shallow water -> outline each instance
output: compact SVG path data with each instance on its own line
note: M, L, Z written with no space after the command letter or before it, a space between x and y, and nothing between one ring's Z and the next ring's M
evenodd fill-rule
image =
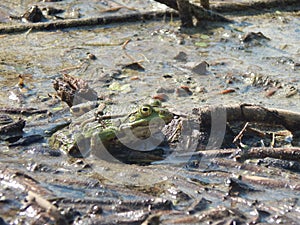
M175 89L183 85L188 86L194 94L190 98L179 97L174 94L169 94L169 103L176 107L188 107L204 103L215 104L226 104L233 102L262 103L263 105L298 110L299 94L289 98L284 97L289 86L299 87L299 67L292 67L299 59L299 19L289 13L284 18L280 15L273 17L269 16L253 17L244 22L245 18L235 18L236 24L223 24L218 27L211 27L207 30L199 29L189 30L186 35L178 31L178 22L163 21L131 24L114 25L99 28L43 32L31 32L27 34L1 36L1 68L2 104L7 104L7 96L18 81L18 74L25 75L25 82L35 96L44 96L54 91L51 87L51 79L65 72L79 76L88 81L90 85L100 93L116 93L115 100L121 104L125 92L128 101L140 102L154 95L160 87L167 89ZM251 76L263 76L282 83L282 87L272 97L265 97L265 91L273 85L251 85ZM239 39L248 32L262 32L270 41L263 40L253 46L244 47ZM140 60L146 71L140 72L126 70L114 81L108 75L116 70L120 70L121 66L132 62ZM185 63L190 62L199 63L205 61L210 65L206 75L193 74ZM130 85L126 89L120 92L108 89L108 85L114 82ZM188 55L187 62L179 62L173 59L180 52L184 52ZM236 92L226 95L221 95L219 91L231 88ZM97 61L87 60L87 52L96 55ZM125 41L131 39L125 50L120 47ZM198 48L198 43L206 45ZM273 22L277 24L276 28L272 27ZM167 74L171 78L164 78ZM108 84L106 79L110 79Z
M163 88L168 99L164 104L169 107L187 113L193 108L208 104L215 105L227 105L233 103L251 103L269 107L286 109L299 112L300 101L299 88L300 70L298 65L300 57L299 13L277 13L263 15L232 17L235 22L231 24L204 24L202 28L197 28L179 31L179 21L167 19L152 21L42 32L31 32L0 36L0 106L48 108L53 114L62 108L68 107L47 95L54 95L52 79L66 73L85 79L100 95L108 95L114 103L110 110L115 113L131 111L136 106L159 94ZM115 165L105 162L89 162L99 174L97 175L82 161L70 158L63 153L59 157L49 156L46 150L42 153L41 149L47 149L47 142L25 147L10 148L2 141L0 150L1 160L1 170L11 174L7 169L25 172L40 182L41 193L47 189L49 196L68 199L69 203L60 203L65 207L76 207L82 214L86 213L88 206L72 202L71 199L80 199L100 201L108 201L103 205L105 215L113 215L122 211L117 207L123 204L118 200L144 202L154 198L161 198L172 201L173 207L185 216L185 208L195 199L202 197L209 199L211 209L221 205L239 209L248 216L253 214L254 206L250 205L257 200L263 202L257 207L274 214L278 210L266 205L279 201L291 201L299 196L299 173L264 167L260 171L243 169L243 165L258 165L254 162L228 166L223 162L202 161L204 168L193 169L179 161L169 165L159 163L146 167L135 165ZM224 184L224 179L236 176L246 176L259 192L247 192L242 195L245 201L236 198L234 203L226 197L228 188ZM8 183L14 178L1 176L1 190L8 199L13 199L15 193L22 200L28 192L23 188ZM79 8L84 17L103 7L102 3L93 2L85 5L80 1L64 1L56 5L62 7ZM249 176L258 176L277 179L289 185L285 186L258 184ZM240 41L249 32L261 32L271 40L255 40L247 46ZM198 74L191 71L191 63L197 64L206 61L209 65L203 73ZM121 68L137 60L145 68L144 72ZM14 7L16 3L1 2L0 18L2 22L8 23L2 16L3 9ZM21 13L32 2L20 1L14 12ZM29 131L38 124L34 116L27 118L29 122ZM18 85L18 74L23 75L26 87L20 89ZM181 86L187 86L193 95L180 94ZM141 10L158 7L147 2L139 6ZM187 57L181 61L173 58L180 52L186 53ZM11 221L13 217L23 218L26 213L19 214L12 216L1 216ZM293 87L297 90L295 95L287 98L286 93ZM299 211L299 200L291 207L291 213ZM265 82L253 83L254 77L262 77ZM273 95L265 96L274 86L278 87ZM87 52L96 55L96 60L88 59ZM220 92L230 89L235 91L224 95ZM125 49L121 47L126 40L130 40ZM125 205L128 213L134 206ZM167 214L166 222L175 215ZM19 208L18 203L12 202L12 207ZM266 222L272 223L272 218L267 218ZM185 194L192 198L185 199ZM124 219L118 214L119 220ZM55 121L56 117L48 120ZM129 6L136 6L130 2Z

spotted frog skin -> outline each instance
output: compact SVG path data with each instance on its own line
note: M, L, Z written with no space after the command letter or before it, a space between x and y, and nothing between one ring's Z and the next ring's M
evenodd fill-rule
M73 122L69 126L53 134L49 141L50 146L54 148L61 148L73 156L78 157L85 155L91 150L91 140L96 136L102 143L110 145L110 147L118 143L118 138L121 137L127 141L132 141L137 140L127 137L127 133L133 134L134 138L141 139L148 138L151 134L160 130L162 125L169 123L173 119L173 114L161 106L160 102L154 102L150 104L144 104L135 111L131 113L117 126L112 124L108 116L104 119L105 116L97 120L85 120L80 118Z

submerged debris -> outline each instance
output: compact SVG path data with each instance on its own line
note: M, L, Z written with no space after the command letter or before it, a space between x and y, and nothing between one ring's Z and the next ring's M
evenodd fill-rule
M261 32L250 32L248 33L241 38L241 41L245 43L252 42L255 40L257 41L264 40L271 40L271 39L267 37Z
M188 57L187 53L180 51L182 52L180 52L173 58L177 61L184 62L187 62Z
M13 122L13 120L9 115L5 114L0 114L0 125L3 125L8 124Z
M37 80L36 88L41 87L30 103L38 108L30 109L28 103L4 109L0 121L3 127L20 118L26 119L26 125L19 137L19 141L9 139L10 145L2 140L0 154L0 219L0 224L129 224L275 224L299 224L299 125L299 113L297 109L299 97L298 79L292 65L296 65L296 59L282 58L271 62L261 56L296 53L293 42L284 39L285 48L274 49L277 37L270 40L269 45L237 52L235 48L241 42L219 42L220 34L228 31L237 37L247 26L267 30L269 25L284 14L280 11L266 16L269 23L262 25L253 23L256 18L235 18L242 23L210 29L208 24L200 29L191 29L188 34L180 33L185 41L184 46L168 35L146 36L159 27L170 33L177 28L179 21L147 23L132 25L125 23L121 26L109 26L62 32L32 32L25 37L1 36L2 43L25 43L20 50L7 47L2 60L5 79L7 74L32 73ZM66 67L79 77L69 83L60 81L65 89L59 89L71 98L73 91L94 89L113 97L113 103L105 106L111 113L102 112L96 119L93 109L99 102L92 102L91 108L80 108L73 104L73 112L90 112L83 122L92 121L100 125L121 109L133 106L150 97L166 101L167 109L173 114L172 121L163 128L165 136L164 142L145 154L124 148L121 156L128 161L121 161L116 157L112 160L102 160L90 158L77 159L78 154L66 154L61 147L50 149L44 139L39 141L45 130L48 136L71 123L69 109L57 99L48 98L42 101L39 95L47 96L49 77ZM64 20L41 25L36 23L13 25L18 28L57 29L85 24L106 24L116 21L149 19L151 15L139 10L128 16L128 10L121 10L119 16L111 12L105 14L105 22L101 17ZM124 59L123 51L133 46L129 52L136 56L141 53L147 62L146 72L125 70L131 75L112 72L116 64L110 60L115 58L119 62ZM206 66L196 74L184 67L185 62L201 63L207 60L211 65L209 72ZM195 46L204 28L208 28L209 32L205 31L208 49ZM286 23L273 33L282 33L290 40L296 40L286 34L292 28ZM86 41L97 41L103 38L111 45L86 45ZM15 145L28 143L26 137L34 138L38 143L23 147ZM87 51L97 55L97 60L87 59ZM113 1L97 1L97 7L105 6ZM90 67L75 66L84 58L84 63L90 63ZM265 92L272 94L272 87L278 91L270 98L266 98ZM93 82L88 88L80 78ZM39 109L46 109L49 114L38 114ZM294 12L288 15L287 21L294 20ZM192 114L187 107L196 107ZM286 108L297 112L278 109L282 107ZM43 38L41 43L31 42ZM113 11L119 8L108 5ZM169 16L165 11L159 16ZM128 38L134 40L126 45ZM96 93L92 99L99 100ZM245 101L253 104L238 104ZM177 93L186 97L176 97ZM199 76L202 72L209 75ZM228 94L232 89L237 92ZM153 19L158 14L151 14ZM186 52L174 57L179 52ZM215 4L209 6L214 10ZM8 87L3 86L4 93ZM243 2L242 6L250 4Z
M11 143L8 145L9 147L20 146L25 146L29 145L33 143L35 143L43 139L43 136L41 135L35 134L37 135L31 135L20 138L19 140L13 143Z
M46 219L50 219L50 218L54 220L56 224L67 225L68 223L64 215L62 215L55 205L54 205L46 199L38 194L35 193L31 191L29 191L27 196L26 201L28 204L29 205L36 204L40 207L45 211L45 214L42 216L36 216L42 220L43 217L49 217ZM34 221L37 222L39 221Z
M140 71L145 71L145 68L138 62L133 62L122 66L122 69L128 69Z
M34 22L32 23L40 22L46 19L43 14L41 10L37 5L32 5L34 6L30 7L23 15L19 16L10 16L11 19L16 19L21 20L25 22Z
M21 108L15 107L17 108L9 107L2 107L1 109L0 107L0 112L4 113L13 114L31 115L34 114L43 114L48 112L48 110L46 109L40 109L29 107L31 108Z
M42 8L42 10L45 14L50 15L55 15L61 13L65 12L64 11L63 9L60 9L52 7L46 7Z
M187 0L179 0L175 1L169 0L156 0L156 1L164 4L174 9L179 11L179 14L181 19L182 27L191 27L194 25L193 22L193 17L197 18L197 23L200 23L202 19L203 20L216 21L227 22L231 22L230 20L218 13L208 10L209 6L209 5L208 1L201 1L202 7L199 6L191 3Z
M76 78L70 75L64 73L63 77L56 78L53 82L53 86L61 100L67 103L69 107L87 101L93 101L97 100L98 97L97 92L90 88L87 83L83 80L79 78Z
M25 126L26 121L22 119L17 120L19 121L8 123L10 124L5 125L1 127L0 128L0 135L7 135L19 133L23 131L23 129Z

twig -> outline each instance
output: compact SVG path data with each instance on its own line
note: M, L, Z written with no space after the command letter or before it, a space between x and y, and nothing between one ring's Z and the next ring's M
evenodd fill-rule
M241 180L248 183L262 185L266 188L289 188L295 190L300 190L299 180L299 176L297 174L293 174L289 173L289 182L286 181L286 178L282 177L282 169L267 168L253 163L245 163L239 162L224 158L216 158L212 161L222 168L226 168L226 171L232 171L239 167L239 172L237 172ZM213 177L217 176L221 178L226 178L229 176L225 173L220 172L222 171L217 171L213 170ZM205 176L209 175L210 171L204 171ZM248 171L247 175L242 171ZM248 175L250 174L257 174L255 175Z
M240 149L214 149L212 150L202 150L194 152L180 153L175 155L175 156L180 158L181 157L185 157L190 156L190 157L194 156L198 156L202 157L202 156L206 158L220 158L227 157L231 155L236 153Z
M137 9L132 7L122 6L116 6L118 7L114 7L100 11L101 13L110 12L114 12L118 11L123 8L134 11L137 11Z
M272 147L276 146L275 145L275 140L276 142L275 138L276 140L275 136L276 138L274 131L272 134L272 139L270 145Z
M14 108L6 107L4 108L0 108L0 112L12 114L22 114L26 115L37 114L47 113L48 111L47 109L43 109L27 108Z
M68 224L65 217L63 216L57 208L56 206L55 206L50 202L48 200L37 194L32 192L33 191L28 191L28 199L29 203L36 203L41 207L46 210L49 215L55 219L56 223L57 224L66 225Z
M146 12L132 12L127 14L119 15L102 15L98 17L88 18L70 19L53 21L49 22L30 23L15 25L5 26L0 28L0 34L17 33L26 31L32 28L32 31L43 30L53 30L69 28L75 27L90 26L103 25L115 23L130 22L134 21L148 20L157 18L161 18L167 15L176 15L176 12L172 11L148 11Z
M124 49L124 54L133 62L122 67L125 68L136 67L136 69L141 70L145 70L145 69L141 64L142 61L143 63L143 60L139 60L139 61L136 60L130 55L126 52L126 49Z
M258 176L250 175L243 175L242 177L242 181L245 181L250 182L256 184L262 185L275 188L290 188L290 189L299 191L300 190L300 186L298 182L293 182L289 181L287 185L287 183L286 180L275 179L267 177Z
M280 159L285 160L291 160L300 162L300 148L276 148L264 147L262 148L252 148L245 151L240 151L238 155L236 158L242 161L246 160L247 159L264 158L268 157Z
M244 132L246 129L249 123L250 122L247 122L237 136L236 136L233 141L234 145L237 141L237 140L241 140L242 137Z
M131 41L131 39L127 39L122 45L122 49L126 49L127 44Z

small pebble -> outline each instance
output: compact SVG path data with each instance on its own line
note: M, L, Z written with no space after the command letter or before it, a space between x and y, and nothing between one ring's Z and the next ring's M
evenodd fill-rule
M97 59L95 55L91 53L87 53L87 55L88 59L95 60Z

